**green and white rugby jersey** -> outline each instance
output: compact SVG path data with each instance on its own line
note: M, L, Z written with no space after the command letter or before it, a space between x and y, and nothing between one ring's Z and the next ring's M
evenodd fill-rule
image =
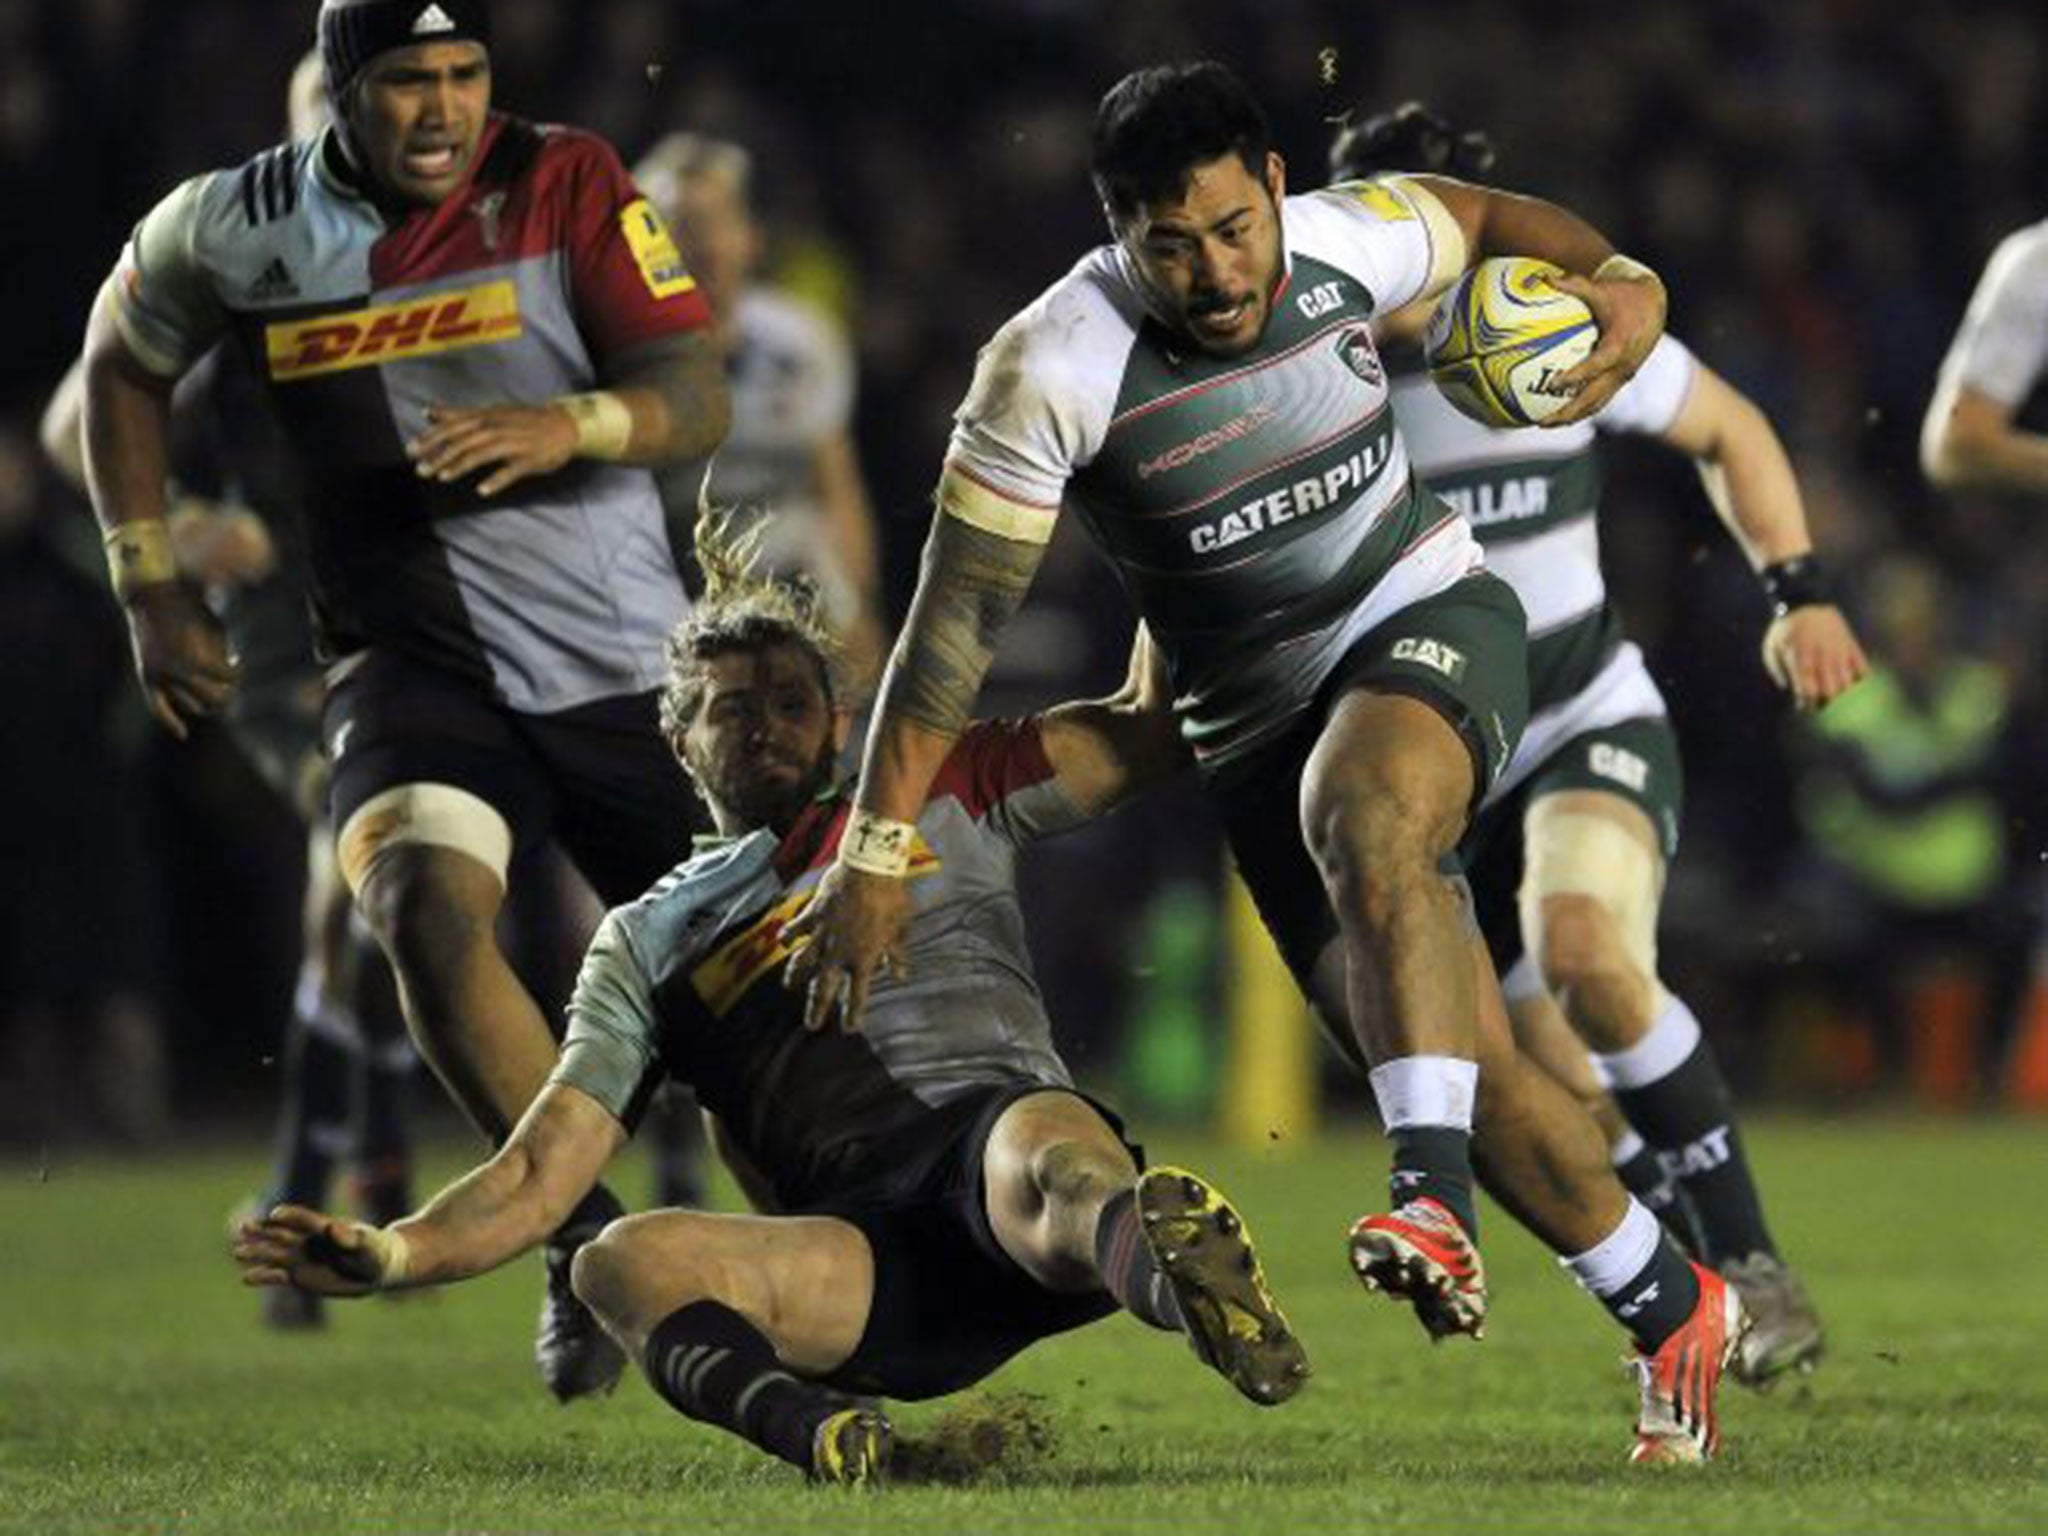
M1278 734L1315 695L1354 641L1407 605L1442 591L1482 563L1467 525L1415 488L1368 320L1432 292L1448 277L1440 206L1391 182L1343 185L1285 199L1281 210L1287 268L1264 336L1250 353L1223 360L1192 351L1149 314L1136 270L1119 246L1100 247L1000 330L980 356L974 383L958 414L938 499L944 512L1015 539L1045 540L1062 506L1073 507L1111 560L1170 663L1183 732L1205 768L1214 769Z
M1392 383L1393 409L1419 479L1470 523L1485 551L1485 566L1512 585L1528 613L1532 719L1513 760L1491 794L1498 800L1567 740L1586 730L1665 712L1665 704L1635 645L1626 641L1602 576L1598 524L1601 478L1599 433L1663 434L1683 409L1698 364L1683 344L1667 334L1657 343L1633 379L1591 419L1555 428L1492 429L1458 412L1431 383L1418 357L1398 360Z

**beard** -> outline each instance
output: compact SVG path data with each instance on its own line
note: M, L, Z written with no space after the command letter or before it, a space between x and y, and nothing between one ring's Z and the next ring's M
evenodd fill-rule
M740 753L725 762L704 765L709 770L698 777L712 798L749 831L766 826L779 834L787 831L807 807L830 789L839 777L836 745L828 736L814 759L792 778L775 778L762 771L763 764ZM777 756L768 759L768 766L794 766L788 758Z

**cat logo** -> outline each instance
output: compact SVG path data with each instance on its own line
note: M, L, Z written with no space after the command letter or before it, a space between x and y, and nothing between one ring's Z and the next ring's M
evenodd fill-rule
M1441 641L1418 637L1404 637L1393 644L1389 653L1392 660L1409 662L1434 670L1455 682L1463 677L1467 664L1466 656L1459 650Z
M435 294L359 310L271 324L265 328L265 349L271 379L284 382L503 341L521 335L523 329L514 282L504 278L471 289Z
M1368 327L1361 325L1346 329L1339 337L1336 345L1339 355L1350 370L1369 386L1378 387L1384 382L1384 372L1371 338Z
M1645 792L1650 771L1648 762L1637 754L1605 742L1594 742L1589 747L1588 768L1593 774L1613 780L1638 793Z

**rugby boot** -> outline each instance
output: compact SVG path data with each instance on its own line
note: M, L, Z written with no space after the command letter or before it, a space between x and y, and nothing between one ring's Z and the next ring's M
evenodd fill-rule
M626 1364L625 1354L571 1288L571 1270L576 1251L613 1219L624 1214L623 1208L600 1184L586 1198L578 1221L557 1231L544 1248L545 1289L534 1348L535 1357L544 1385L561 1402L615 1388Z
M1747 1387L1762 1388L1787 1371L1813 1372L1824 1350L1824 1333L1819 1315L1795 1272L1780 1259L1760 1251L1743 1258L1723 1262L1719 1272L1739 1294L1751 1321L1729 1369L1736 1379Z
M1274 1300L1242 1219L1227 1201L1200 1177L1180 1168L1161 1167L1148 1170L1138 1181L1135 1197L1144 1240L1176 1299L1187 1336L1195 1354L1255 1404L1275 1405L1295 1396L1311 1374L1305 1351Z
M1460 1334L1483 1338L1488 1301L1483 1262L1476 1247L1451 1212L1435 1199L1419 1196L1388 1214L1363 1216L1350 1230L1349 1249L1352 1267L1366 1288L1409 1303L1433 1341Z
M846 1487L877 1487L886 1481L894 1431L886 1415L874 1404L855 1404L833 1413L820 1424L814 1437L810 1477L813 1482Z
M1645 1464L1696 1464L1712 1459L1720 1441L1715 1399L1722 1375L1738 1351L1749 1322L1739 1292L1716 1273L1695 1263L1692 1267L1701 1291L1693 1315L1652 1354L1638 1354L1628 1365L1638 1375L1641 1405L1630 1462Z

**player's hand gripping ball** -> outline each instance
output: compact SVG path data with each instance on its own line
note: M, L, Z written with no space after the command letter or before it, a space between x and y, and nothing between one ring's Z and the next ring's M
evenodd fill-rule
M1536 426L1567 405L1572 393L1557 389L1554 380L1588 357L1599 337L1589 309L1581 299L1552 287L1548 279L1562 270L1550 263L1523 257L1485 259L1467 272L1442 298L1424 332L1425 353L1434 384L1460 412L1494 429Z

